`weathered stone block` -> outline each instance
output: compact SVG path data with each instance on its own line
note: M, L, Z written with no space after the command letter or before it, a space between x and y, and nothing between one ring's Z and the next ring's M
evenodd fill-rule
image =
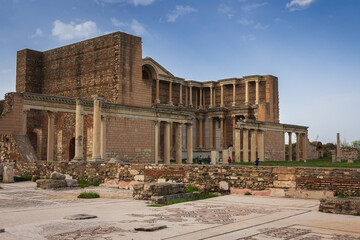
M14 163L3 163L3 180L1 180L5 183L13 183L14 181L14 173L13 175L14 169L13 170L14 166Z
M219 186L220 190L228 191L229 190L229 186L228 182L224 181L220 181Z
M342 214L353 215L359 215L360 213L360 198L356 197L358 198L325 198L320 200L319 212L320 211L328 213Z
M67 186L68 187L78 187L78 181L75 179L65 179Z
M66 180L47 179L46 179L40 179L36 181L37 187L44 189L51 189L62 188L67 187L67 183Z
M274 181L274 187L285 188L295 188L296 186L296 182L294 181Z
M51 173L50 178L51 179L59 180L63 180L67 177L63 174L61 173L54 171L56 172Z

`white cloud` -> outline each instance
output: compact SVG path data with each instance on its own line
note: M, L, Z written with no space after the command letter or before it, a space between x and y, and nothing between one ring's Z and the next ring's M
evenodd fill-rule
M264 3L255 3L246 5L242 7L242 11L243 10L247 12L249 12L257 8L263 7L264 6L268 4L267 2L262 2Z
M34 34L30 36L31 39L37 37L39 37L43 35L43 31L39 28L37 28Z
M286 6L291 12L296 11L304 10L304 9L308 8L311 4L315 2L315 0L291 0L291 2L286 4Z
M54 26L52 30L52 36L62 41L65 40L69 40L83 38L87 38L95 36L100 34L101 32L98 28L95 22L91 21L87 21L82 23L76 24L74 22L70 22L69 24L64 23L59 20L54 21Z
M218 12L227 14L228 13L232 11L232 8L228 5L224 3L221 3L218 8Z
M113 25L113 26L118 27L124 27L128 25L127 23L123 22L120 21L115 18L112 18L111 21Z
M238 22L239 23L243 25L252 25L254 23L253 20L243 19L239 19Z
M136 35L143 35L148 34L147 30L145 29L144 25L143 25L135 19L133 19L130 23L126 22L122 22L116 19L117 18L113 18L111 19L113 26L121 28L125 28L129 31L135 34Z
M268 25L262 25L261 23L257 23L255 26L255 29L266 29L270 26Z
M138 5L145 6L152 4L156 0L95 0L95 2L99 4L104 3L111 3L109 4L116 3L129 4L133 4L135 6L140 6Z
M130 24L130 27L133 32L137 35L143 35L147 34L147 32L144 26L135 19L134 18Z
M176 21L178 17L197 11L196 9L189 6L181 6L177 5L175 10L172 11L166 15L166 18L168 22L174 22Z
M252 41L256 39L254 35L250 34L249 35L245 35L241 36L241 37L243 41Z

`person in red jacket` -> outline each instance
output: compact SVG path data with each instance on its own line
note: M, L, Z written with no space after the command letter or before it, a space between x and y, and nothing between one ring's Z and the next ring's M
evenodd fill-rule
M231 159L229 155L228 161L228 165L231 165L232 160Z

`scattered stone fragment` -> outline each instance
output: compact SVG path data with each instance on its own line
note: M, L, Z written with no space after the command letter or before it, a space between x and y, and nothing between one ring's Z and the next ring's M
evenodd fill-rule
M136 231L146 231L150 232L160 230L168 227L165 225L157 225L151 224L149 225L148 225L140 227L134 228Z
M67 186L68 187L78 187L78 181L75 179L65 179Z
M0 233L6 232L5 231L5 229L4 228L0 228Z
M98 217L94 215L84 214L74 214L76 215L72 215L64 217L64 219L73 220L84 220L89 219L96 218Z
M67 177L63 174L55 171L56 172L51 173L50 178L50 179L63 180Z

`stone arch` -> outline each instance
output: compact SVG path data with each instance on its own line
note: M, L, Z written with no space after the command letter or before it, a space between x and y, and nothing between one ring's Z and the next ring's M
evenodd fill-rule
M156 97L156 79L158 79L157 74L155 67L149 64L144 64L142 68L142 77L143 81L147 81L150 85L151 89L151 103L153 103Z
M70 161L74 158L75 154L75 138L73 137L69 140L68 149L68 161Z

